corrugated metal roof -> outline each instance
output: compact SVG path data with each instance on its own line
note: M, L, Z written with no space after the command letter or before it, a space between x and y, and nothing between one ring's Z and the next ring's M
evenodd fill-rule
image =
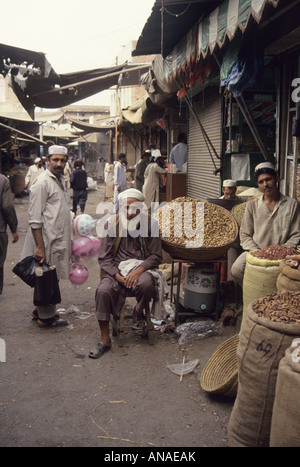
M179 0L156 0L152 12L145 25L139 38L135 49L132 54L133 56L157 54L162 54L164 57L168 55L176 44L180 41L198 19L203 15L203 17L210 13L217 6L224 0L191 0L187 1Z

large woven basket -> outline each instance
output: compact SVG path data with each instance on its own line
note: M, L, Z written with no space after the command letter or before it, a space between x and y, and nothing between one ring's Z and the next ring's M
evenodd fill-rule
M162 245L163 249L168 253L174 258L179 259L190 260L194 262L198 262L217 259L225 255L229 248L233 245L237 238L239 230L239 227L235 219L230 212L218 205L218 210L223 212L224 216L230 219L231 222L234 227L234 238L229 242L225 244L215 247L210 247L188 248L184 245L171 242L161 237Z
M244 202L233 207L231 211L231 213L237 222L239 226L240 228L241 226L242 220L244 216L247 204L247 202Z
M190 260L194 262L198 262L217 259L225 255L228 250L234 242L231 242L225 245L218 247L212 247L204 248L206 247L196 248L187 248L182 245L177 245L173 243L166 241L162 237L162 246L164 250L168 253L174 258L179 259Z
M219 346L213 354L203 369L200 380L200 384L203 390L212 394L221 394L228 397L235 397L237 393L238 381L237 352L237 348L239 340L239 334L237 334L228 339Z

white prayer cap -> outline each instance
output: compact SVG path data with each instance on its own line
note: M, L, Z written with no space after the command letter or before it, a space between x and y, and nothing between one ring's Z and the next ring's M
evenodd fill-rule
M35 159L34 162L35 164L41 162L41 157L40 159L39 157Z
M229 180L224 180L223 183L223 187L236 187L236 182L235 180L227 179Z
M48 151L48 155L67 155L68 153L68 151L66 147L65 146L53 145L49 147Z
M258 170L263 169L270 169L276 172L275 166L271 163L269 162L266 162L258 164L255 168L255 174Z
M158 158L163 157L161 154L160 150L158 149L156 149L152 151L152 157L154 157L155 162Z
M118 200L121 201L127 198L133 198L138 200L139 201L144 201L145 199L145 198L144 194L140 191L134 188L130 188L122 192L118 195Z

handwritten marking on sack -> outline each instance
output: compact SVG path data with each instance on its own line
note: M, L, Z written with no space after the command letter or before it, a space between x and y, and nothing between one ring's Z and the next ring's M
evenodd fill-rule
M266 343L265 339L264 341L263 339L257 346L256 350L259 352L261 352L261 358L266 362L268 361L274 356L275 352L271 353L270 353L272 349L272 344L270 343Z

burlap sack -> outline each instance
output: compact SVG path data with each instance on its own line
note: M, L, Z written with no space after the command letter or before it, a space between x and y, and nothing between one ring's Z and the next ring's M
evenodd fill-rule
M271 421L270 444L271 447L299 447L300 443L299 439L300 433L300 400L299 396L300 378L300 362L293 362L292 355L296 348L292 346L286 350L284 358L280 362L278 372L275 394L272 419Z
M265 296L268 294L273 293L277 291L276 284L277 279L280 272L279 265L281 260L268 260L255 257L249 252L246 256L246 264L243 282L243 319L244 319L247 308L252 301Z
M286 265L284 261L281 261L279 266L280 272L277 279L276 286L278 292L288 291L299 292L300 290L300 270L291 267Z
M264 447L269 446L272 411L275 393L276 382L279 363L295 337L300 335L300 324L286 324L275 322L257 315L252 309L251 303L247 309L241 328L237 350L238 374L238 388L237 395L229 421L228 432L228 446L233 447Z

